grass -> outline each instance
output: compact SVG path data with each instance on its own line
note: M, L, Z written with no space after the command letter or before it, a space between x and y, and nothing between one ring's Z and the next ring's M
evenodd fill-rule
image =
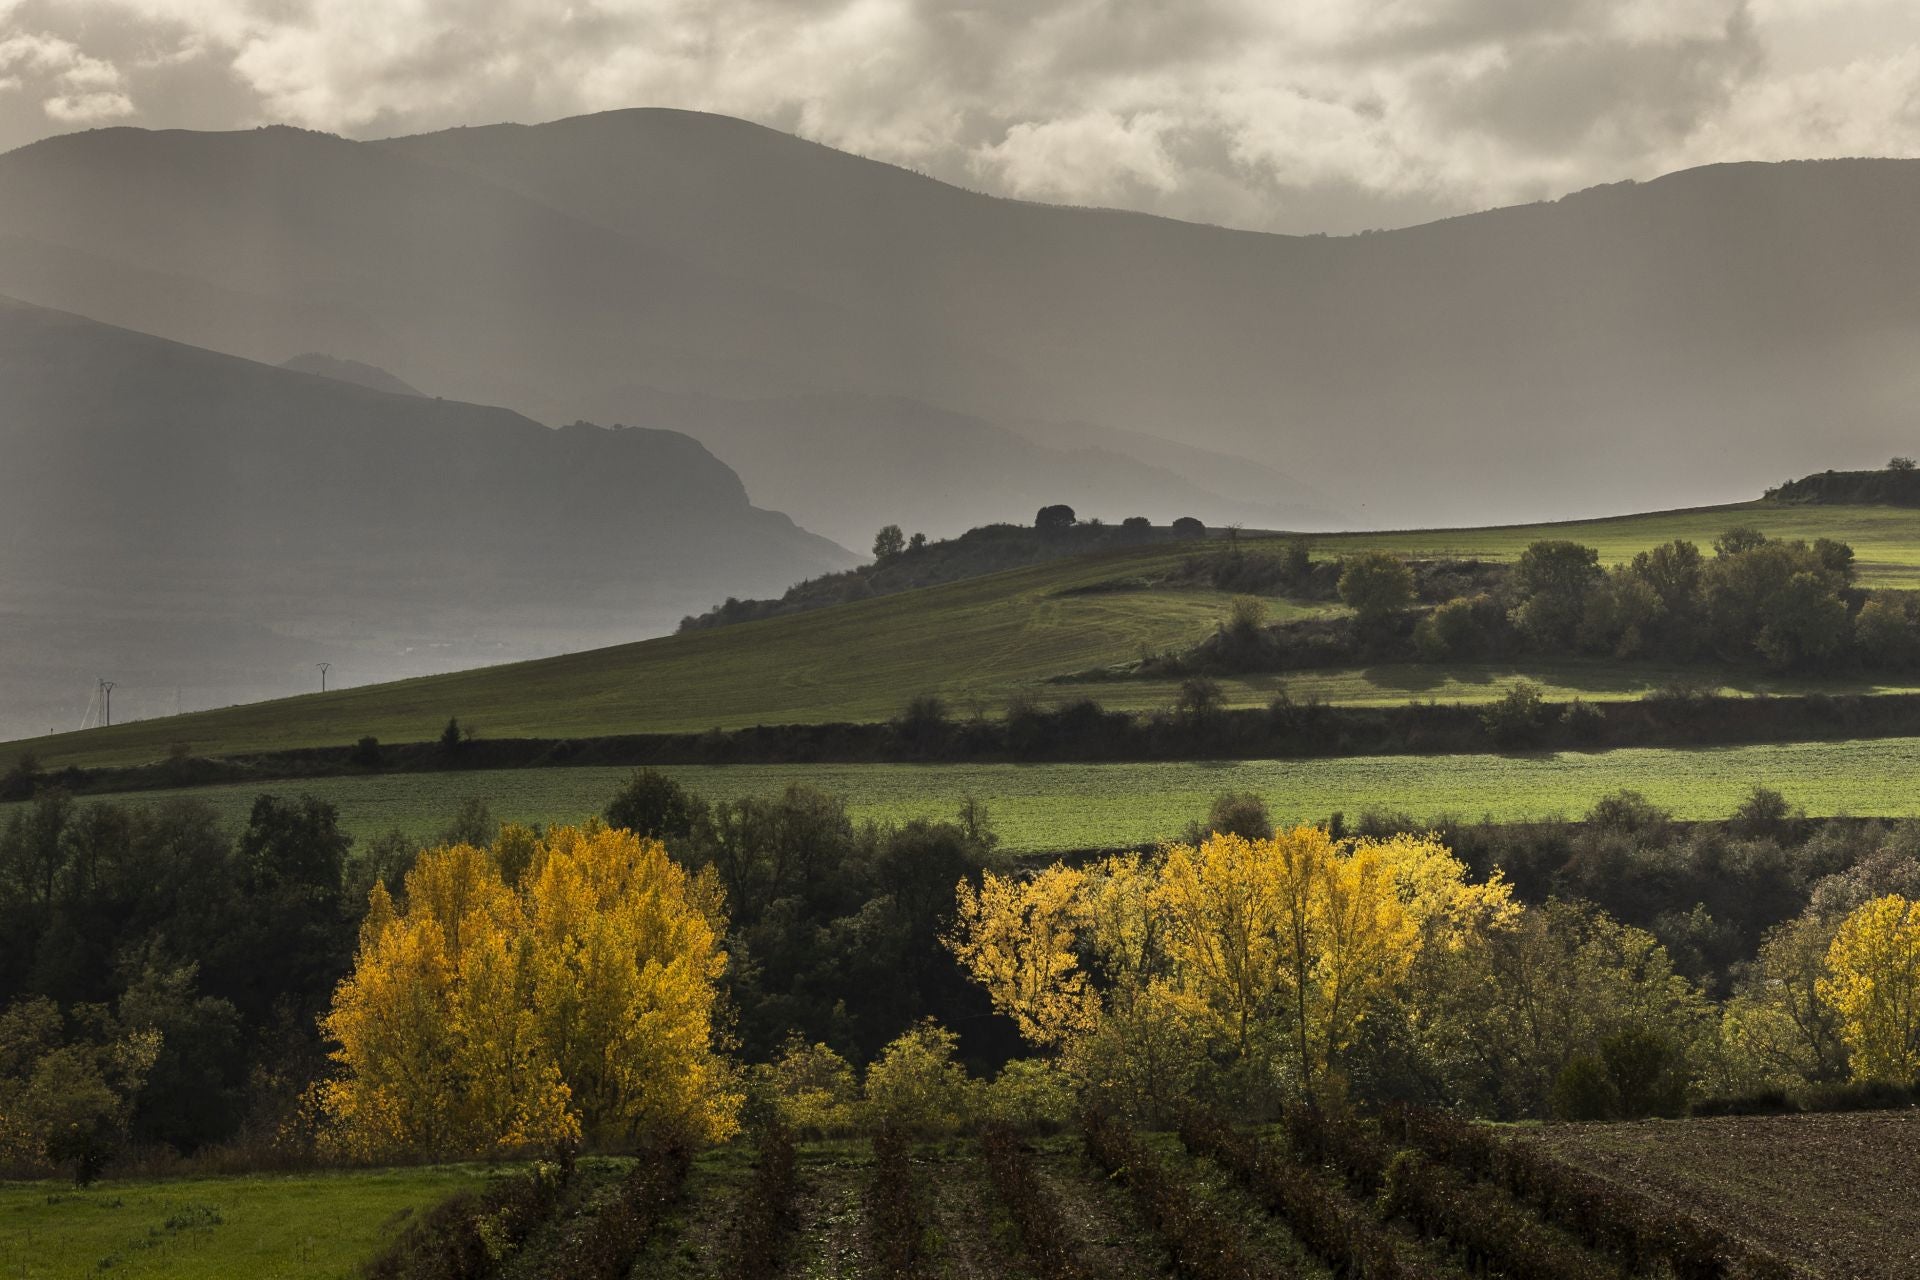
M888 718L919 693L937 692L960 711L998 712L1010 695L1025 689L1056 700L1090 693L1117 708L1165 705L1172 691L1163 684L1050 685L1050 677L1129 661L1144 652L1183 648L1202 638L1225 614L1229 597L1209 590L1079 592L1089 585L1163 573L1193 549L1156 547L1094 555L777 619L552 658L53 736L26 742L46 766L140 763L162 758L175 743L206 756L351 742L367 733L389 742L430 740L452 716L487 736L579 736ZM1920 516L1892 508L1748 505L1549 526L1322 536L1313 541L1323 557L1376 545L1412 554L1509 558L1540 536L1570 537L1596 544L1610 562L1675 536L1707 542L1733 523L1755 524L1777 536L1837 536L1855 544L1864 580L1879 585L1920 585ZM1331 700L1368 702L1496 696L1524 668L1388 669L1311 674L1288 681L1298 697L1316 690ZM1670 668L1562 663L1536 670L1557 692L1622 697L1672 677ZM1228 687L1237 702L1265 701L1272 682L1246 681ZM1276 619L1313 611L1283 602L1273 608Z
M103 1182L80 1192L57 1182L0 1183L0 1276L8 1280L62 1280L106 1274L140 1280L163 1277L204 1280L345 1280L410 1218L457 1190L481 1183L490 1172L481 1166L447 1166L313 1174Z
M1920 815L1920 795L1910 783L1920 770L1920 737L1860 741L1529 755L1393 756L1317 760L1126 764L677 766L664 770L715 799L773 794L796 782L845 795L857 817L885 820L952 816L965 796L981 797L1006 848L1024 854L1129 846L1176 836L1224 790L1254 791L1266 798L1277 819L1317 821L1338 810L1352 818L1371 808L1429 819L1446 816L1507 821L1583 813L1597 798L1620 788L1634 788L1685 819L1725 818L1756 784L1775 787L1815 816L1841 814L1901 817ZM632 771L624 768L559 768L342 778L134 793L115 798L139 805L182 794L206 800L237 829L257 793L312 794L338 805L346 829L365 838L396 828L423 840L441 828L467 796L482 796L498 819L543 824L576 822L599 812Z

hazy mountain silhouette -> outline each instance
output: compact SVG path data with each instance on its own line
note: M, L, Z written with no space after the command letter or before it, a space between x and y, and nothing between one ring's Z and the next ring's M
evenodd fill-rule
M339 359L322 353L303 353L280 363L282 368L340 380L371 389L406 395L420 396L422 392L383 369L360 361Z
M372 390L332 378L283 370L0 298L0 566L7 630L26 640L0 663L0 736L64 727L101 662L124 687L115 702L126 714L172 710L175 683L193 684L198 706L312 688L311 661L334 660L339 684L557 651L657 633L722 594L775 593L796 579L853 562L846 550L750 503L737 475L680 432L572 426L554 431L508 410Z
M1079 422L1248 457L1334 495L1329 505L1367 525L1568 515L1734 498L1810 468L1876 462L1907 444L1920 319L1920 161L1865 161L1717 166L1399 231L1340 238L1278 236L990 198L723 117L652 109L364 143L280 128L230 134L106 130L54 139L0 157L0 290L265 361L308 349L374 364L435 393L509 405L542 420L651 421L647 391L744 399L903 397L1022 432L1022 423ZM870 517L899 505L886 471L854 452L823 483L823 498Z

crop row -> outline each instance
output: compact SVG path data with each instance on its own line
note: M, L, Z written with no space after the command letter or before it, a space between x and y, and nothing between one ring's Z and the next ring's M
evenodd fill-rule
M1103 1273L1080 1258L1057 1196L1038 1176L1033 1160L1013 1128L992 1124L981 1135L982 1152L995 1193L1014 1225L1025 1253L1041 1280L1101 1280Z
M691 1166L691 1156L684 1147L677 1146L642 1156L620 1183L611 1202L562 1242L547 1273L570 1280L625 1280L641 1250L681 1194Z
M770 1118L758 1134L755 1169L736 1218L732 1254L725 1274L738 1280L761 1280L774 1274L794 1216L794 1201L797 1188L797 1153L791 1132L778 1118Z
M1513 1140L1487 1128L1429 1108L1400 1107L1389 1111L1383 1123L1394 1138L1465 1174L1500 1189L1636 1271L1648 1274L1668 1272L1680 1280L1781 1280L1794 1274L1787 1264L1696 1217L1648 1195L1570 1165L1537 1144Z
M888 1127L877 1132L872 1139L874 1160L867 1192L867 1223L871 1265L875 1275L901 1280L919 1274L927 1220L925 1189L912 1168L909 1140L899 1131Z
M1414 1150L1399 1150L1352 1119L1300 1104L1288 1112L1287 1129L1301 1158L1336 1167L1356 1190L1378 1195L1383 1212L1403 1219L1422 1235L1447 1245L1469 1270L1515 1280L1604 1280L1619 1273L1591 1254L1559 1236L1495 1188L1481 1187Z
M1276 1270L1255 1255L1243 1226L1203 1201L1185 1179L1176 1175L1115 1116L1097 1109L1088 1112L1083 1121L1084 1146L1093 1162L1126 1185L1141 1213L1166 1242L1181 1273L1197 1280L1279 1280Z
M462 1191L437 1204L362 1268L366 1280L488 1280L536 1227L554 1214L573 1173L572 1161L557 1164L539 1163L523 1173L502 1179L481 1193Z
M1392 1234L1375 1216L1345 1192L1332 1187L1275 1146L1234 1129L1215 1114L1192 1107L1180 1117L1179 1134L1187 1149L1222 1166L1251 1194L1284 1221L1293 1234L1341 1280L1438 1280L1440 1271L1396 1247Z

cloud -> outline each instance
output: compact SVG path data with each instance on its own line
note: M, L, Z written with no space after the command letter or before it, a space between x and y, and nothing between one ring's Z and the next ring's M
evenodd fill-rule
M63 124L92 124L132 116L135 107L123 90L123 74L110 62L88 55L73 41L43 33L18 31L0 35L0 91L35 100L46 118Z
M0 0L0 143L13 146L61 126L125 119L154 126L237 127L278 120L365 137L505 119L534 120L630 105L672 105L737 114L847 149L1004 194L1077 203L1106 203L1262 229L1341 231L1411 221L1724 158L1920 153L1920 22L1908 5L1887 0L577 0L7 0Z

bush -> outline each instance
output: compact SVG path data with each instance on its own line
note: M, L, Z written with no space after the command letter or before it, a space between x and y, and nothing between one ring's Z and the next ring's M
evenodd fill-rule
M1563 715L1563 722L1571 738L1577 743L1584 746L1596 746L1606 737L1607 719L1604 711L1583 699L1575 698L1568 705Z
M372 770L380 769L384 762L382 747L377 737L367 735L358 739L349 753L349 762L356 767Z
M1071 1124L1076 1110L1076 1098L1071 1082L1059 1067L1041 1059L1013 1059L1005 1065L983 1092L983 1107L991 1126L1019 1132L1055 1133Z
M790 1039L777 1062L754 1069L758 1084L767 1091L768 1099L788 1127L801 1136L817 1138L846 1136L857 1128L859 1091L852 1067L826 1044L809 1044L797 1036Z
M1227 791L1217 796L1211 805L1204 831L1194 833L1199 839L1211 834L1237 835L1248 839L1270 839L1275 831L1266 802L1256 793Z
M877 1130L888 1129L911 1135L952 1135L970 1127L976 1104L976 1087L953 1057L958 1041L954 1034L928 1019L887 1045L867 1071L865 1107L869 1123Z
M1553 1112L1557 1118L1570 1121L1600 1121L1613 1118L1620 1101L1605 1063L1596 1054L1580 1054L1571 1059L1555 1078L1552 1093Z
M1494 745L1502 749L1517 749L1539 745L1550 723L1550 713L1539 687L1526 680L1519 680L1501 698L1487 705L1481 714L1482 726Z

